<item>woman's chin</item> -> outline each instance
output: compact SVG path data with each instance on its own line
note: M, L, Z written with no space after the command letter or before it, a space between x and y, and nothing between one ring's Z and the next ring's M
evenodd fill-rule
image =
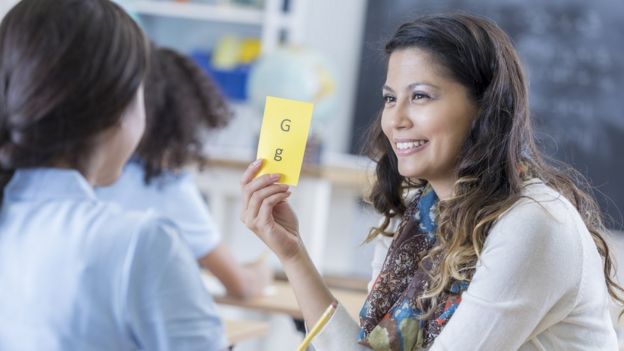
M398 169L399 173L402 177L414 179L423 179L424 175L424 173L420 167L408 166L403 166L399 165Z

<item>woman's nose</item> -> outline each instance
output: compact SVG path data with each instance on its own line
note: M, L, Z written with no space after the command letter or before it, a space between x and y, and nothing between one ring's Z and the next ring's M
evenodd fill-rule
M412 127L412 122L409 117L408 108L402 103L398 103L392 111L391 120L390 120L392 128L397 129L404 129Z

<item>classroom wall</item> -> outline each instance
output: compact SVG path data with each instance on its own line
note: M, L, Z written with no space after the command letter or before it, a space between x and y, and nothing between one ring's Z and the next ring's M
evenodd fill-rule
M331 152L347 152L350 144L349 139L357 87L357 78L359 66L359 57L363 40L363 29L366 10L366 1L358 0L343 0L339 1L327 0L308 1L306 15L306 28L304 34L303 43L307 46L318 51L327 58L332 60L336 70L339 94L333 121L326 129L327 135L327 150Z
M0 18L4 17L5 13L9 11L12 6L18 2L17 0L0 0Z

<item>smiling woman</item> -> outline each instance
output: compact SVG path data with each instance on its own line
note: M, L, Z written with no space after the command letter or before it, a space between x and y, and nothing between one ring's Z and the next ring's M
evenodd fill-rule
M376 177L370 200L386 220L367 237L381 247L386 240L376 240L381 235L392 237L389 249L378 249L373 264L372 288L360 314L359 327L340 306L315 343L316 350L617 350L617 341L607 308L610 296L621 303L622 288L614 282L611 257L603 236L601 217L593 199L576 184L577 174L563 172L545 163L535 144L529 115L526 81L521 64L508 36L489 19L463 14L426 16L402 25L386 45L388 60L386 81L383 89L384 109L370 130L370 156L376 163ZM242 220L277 254L294 289L307 324L314 325L334 299L315 270L300 239L296 216L288 204L288 189L268 175L255 178L260 162L251 165L241 180L244 198ZM390 222L396 218L402 219L396 231L390 232Z
M441 199L451 197L454 180L457 176L456 171L457 157L472 125L477 116L478 107L471 99L469 91L462 85L445 75L439 73L444 71L428 52L418 49L404 49L395 51L390 57L388 67L387 80L383 88L384 106L381 121L383 132L390 142L397 157L399 174L409 178L426 179L433 185Z

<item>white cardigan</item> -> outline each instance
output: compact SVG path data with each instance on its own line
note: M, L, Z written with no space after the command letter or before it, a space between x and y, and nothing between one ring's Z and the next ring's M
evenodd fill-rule
M602 260L588 231L577 211L567 199L539 181L527 182L521 199L497 220L485 242L475 274L467 291L462 294L462 301L455 313L429 350L477 350L481 351L518 350L526 351L533 350L617 350L617 339L608 309L609 299L604 278ZM371 350L356 343L360 326L340 307L324 330L315 340L314 345L317 351ZM382 239L377 242L373 264L373 280L379 274L391 239Z

